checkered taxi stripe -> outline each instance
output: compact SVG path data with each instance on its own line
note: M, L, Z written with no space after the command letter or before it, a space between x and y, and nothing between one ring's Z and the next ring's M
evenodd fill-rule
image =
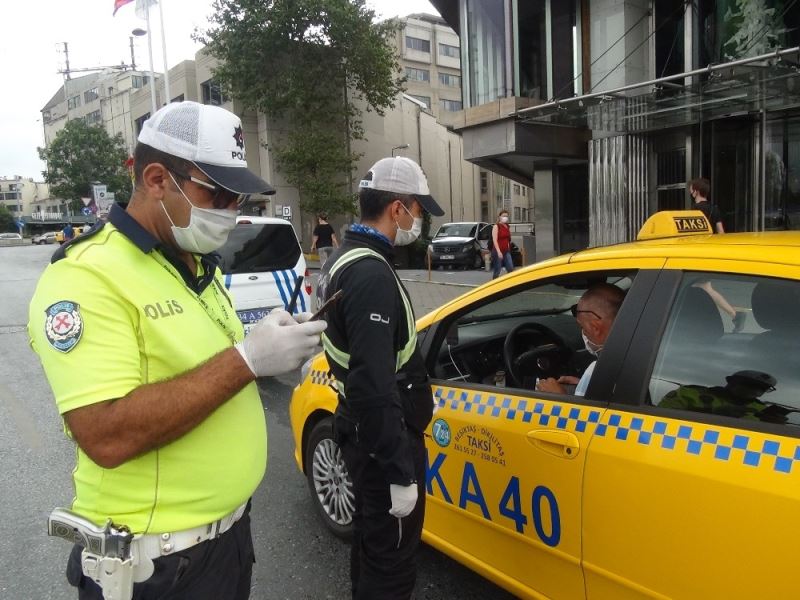
M318 385L329 386L334 383L335 379L329 371L316 370L312 370L310 373L311 382Z
M601 411L585 406L569 406L553 402L546 402L521 398L512 398L483 392L434 387L434 403L440 408L448 407L452 410L500 419L519 420L526 423L606 437L620 441L654 447L667 451L698 456L703 452L712 453L713 458L719 461L769 469L782 473L791 473L794 464L800 462L800 444L786 440L759 439L747 434L736 434L715 429L701 423L686 423L649 417L645 418L631 414L610 414L607 423L600 423Z
M436 407L498 419L518 420L525 423L605 437L623 442L659 448L664 451L697 456L710 453L715 460L757 468L765 468L781 473L791 473L795 463L800 463L800 444L784 439L765 439L745 434L716 429L704 424L682 422L615 412L609 416L607 423L600 423L601 411L588 406L572 406L551 402L511 397L471 390L463 390L434 386L434 400ZM312 383L328 386L335 381L328 371L312 370L310 375Z

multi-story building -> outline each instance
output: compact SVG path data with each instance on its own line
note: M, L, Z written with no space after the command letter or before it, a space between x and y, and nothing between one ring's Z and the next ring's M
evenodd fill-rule
M107 69L97 73L93 73L66 80L41 111L45 146L49 145L69 120L81 118L89 124L102 124L111 136L121 134L130 153L136 145L136 135L132 126L131 111L131 97L137 91L148 86L150 75L141 71Z
M48 184L19 176L2 176L0 180L0 203L10 211L13 216L22 218L37 214L39 220L43 220L43 215L53 216L62 212L66 207L64 201L50 197Z
M396 41L400 62L406 81L406 93L424 103L433 115L443 123L447 123L449 114L462 110L460 56L459 38L441 17L422 13L408 15L400 19L402 26L397 34Z
M800 3L771 0L431 0L446 21L461 35L463 118L455 127L463 136L466 159L536 189L537 257L542 257L580 247L632 239L647 216L657 210L691 206L685 184L699 175L711 179L711 200L720 207L727 231L800 228L800 103L800 75L796 69L800 36Z
M432 114L445 126L458 122L463 107L461 84L461 51L458 35L441 17L420 13L401 18L402 27L398 32L396 40L400 63L406 80L406 93L426 105ZM514 223L528 223L532 222L533 190L518 183L513 183L503 176L481 168L479 189L480 201L480 214L475 217L492 223L501 209L508 210ZM532 226L526 227L522 226L521 231L532 231Z

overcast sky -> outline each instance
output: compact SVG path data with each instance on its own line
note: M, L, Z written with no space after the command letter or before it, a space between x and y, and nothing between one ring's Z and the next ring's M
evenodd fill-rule
M40 180L44 166L35 149L44 143L40 111L62 84L63 78L57 71L64 66L61 42L68 42L71 69L130 63L129 35L132 29L146 25L134 15L134 2L125 5L112 17L114 0L84 0L69 2L58 0L18 0L3 3L3 21L6 25L0 38L0 69L4 91L0 98L0 176L22 175ZM211 9L212 0L162 0L167 36L167 55L170 66L193 57L199 47L189 37L196 27L205 28ZM381 17L401 16L417 12L437 13L427 0L366 0ZM162 71L163 63L158 25L158 8L151 9L151 23L156 34L153 45L155 71ZM134 38L137 68L144 70L149 68L146 38Z

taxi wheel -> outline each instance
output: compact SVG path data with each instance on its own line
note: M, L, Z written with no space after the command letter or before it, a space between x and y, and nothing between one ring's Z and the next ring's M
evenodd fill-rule
M326 527L337 537L348 540L352 537L352 520L355 507L353 488L341 451L333 438L332 418L325 418L315 425L309 437L306 449L306 475L313 502Z

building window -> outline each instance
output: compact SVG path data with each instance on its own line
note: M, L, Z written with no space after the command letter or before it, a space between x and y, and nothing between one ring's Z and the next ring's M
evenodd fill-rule
M520 207L514 207L514 221L518 223L521 222L521 214Z
M514 184L513 186L513 190L515 195L521 195L521 188L519 184Z
M440 99L440 106L442 110L453 112L462 110L462 102L460 101L444 99Z
M150 113L148 112L141 117L135 120L134 123L135 123L136 135L138 136L142 129L145 121L150 118Z
M441 85L453 87L460 87L461 83L461 79L460 76L446 73L439 73L439 81Z
M411 67L406 67L406 78L410 81L430 82L430 71L425 69L419 69Z
M488 173L484 171L480 173L480 193L488 193Z
M81 96L77 95L68 99L68 110L71 110L76 108L81 105L80 104L80 97Z
M685 210L687 201L686 179L686 148L678 148L656 150L656 182L658 210Z
M406 48L426 53L430 53L430 41L422 39L409 36L406 36Z
M506 65L505 0L466 0L467 16L467 31L462 33L468 35L468 62L470 89L469 100L470 106L479 106L506 96L507 81L505 77ZM519 3L526 6L529 2ZM522 23L520 13L520 28ZM525 56L520 51L520 57Z
M85 116L85 120L88 125L94 125L99 123L102 121L101 110L97 110L89 113Z
M202 98L203 104L220 105L226 102L227 100L225 96L222 92L219 83L212 80L209 80L201 84Z
M84 102L87 103L91 102L99 97L98 88L94 87L84 92Z
M425 96L409 94L409 96L425 104L427 109L431 107L431 98L427 96Z
M546 2L542 0L533 0L520 4L518 19L519 23L518 50L519 62L517 66L518 70L519 92L521 97L544 99L548 98L547 91L547 55L546 32Z
M180 94L180 95L174 98L173 98L171 102L183 102L185 98L185 96L184 94Z
M522 196L525 197L527 196L527 189L524 185L522 188Z
M149 80L149 76L133 75L131 80L133 88L138 89L143 87L148 84Z
M448 45L450 44L439 43L439 55L454 58L460 58L460 49L458 46Z

